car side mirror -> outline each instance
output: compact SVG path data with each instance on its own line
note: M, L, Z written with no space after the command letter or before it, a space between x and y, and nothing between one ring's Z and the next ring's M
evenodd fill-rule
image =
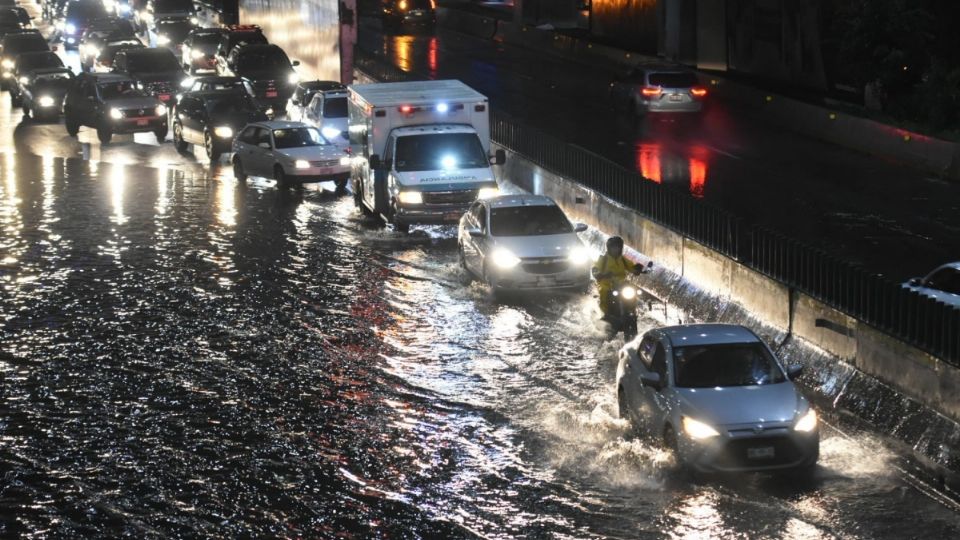
M646 386L659 390L662 388L662 382L659 373L642 373L640 376L641 383Z
M506 157L505 151L502 149L498 149L490 159L490 163L494 165L501 165L505 163Z
M802 373L805 367L801 364L794 364L789 366L788 365L787 373L789 378L792 380L799 377Z
M473 238L480 238L484 237L484 235L483 231L477 228L470 228L466 230L466 231L469 236Z
M297 67L300 66L300 61L298 60L293 60L291 63L291 64L293 67Z
M576 223L574 226L574 230L577 234L578 233L584 232L588 230L588 226L586 224L582 223Z
M908 284L914 286L922 286L923 284L923 279L918 277L914 277L914 278L909 279Z
M370 169L376 170L381 168L382 165L380 157L378 154L374 154L368 157L368 161Z
M272 149L270 143L266 142L260 142L262 143L258 143L258 147L268 150Z

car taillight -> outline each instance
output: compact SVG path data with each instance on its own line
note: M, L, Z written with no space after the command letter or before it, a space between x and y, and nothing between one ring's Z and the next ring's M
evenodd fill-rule
M641 94L645 97L649 98L653 98L659 96L662 91L660 87L654 87L646 86L641 89Z
M707 93L707 89L700 87L694 87L690 89L690 94L694 97L698 98L702 98L706 97Z

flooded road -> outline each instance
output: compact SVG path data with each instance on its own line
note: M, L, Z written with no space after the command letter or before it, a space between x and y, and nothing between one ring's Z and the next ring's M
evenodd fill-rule
M649 537L848 538L953 537L960 531L957 515L902 482L882 444L824 433L821 466L808 482L760 476L692 483L674 471L671 458L654 443L636 438L616 414L612 387L618 343L594 328L593 298L580 296L495 302L481 285L460 285L451 230L436 227L404 237L362 220L348 199L322 189L282 192L263 179L240 184L218 167L202 175L183 170L5 153L0 163L0 358L3 394L0 415L0 535L99 536L315 537L352 536L619 538Z

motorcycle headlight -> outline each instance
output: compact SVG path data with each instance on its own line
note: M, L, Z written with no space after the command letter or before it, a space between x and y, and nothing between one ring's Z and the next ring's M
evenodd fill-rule
M337 137L341 135L341 130L331 127L327 126L322 128L321 132L324 137L329 140Z
M297 169L306 169L310 168L310 165L309 161L303 160L296 160L294 163L294 167Z
M493 263L499 268L508 269L517 266L522 260L506 248L496 248L491 255Z
M6 69L10 70L14 68L14 61L8 58L4 58L0 64L5 69Z
M163 104L158 104L155 110L157 116L163 116L167 114L167 107Z
M704 439L714 437L719 435L719 432L707 424L687 417L684 417L682 421L683 429L685 433L694 439Z
M398 194L398 199L400 203L413 205L422 204L423 200L421 192L417 191L403 191Z
M478 199L488 199L496 196L500 194L500 191L498 187L483 187L478 192Z
M296 85L300 80L300 76L296 73L291 73L288 77L288 83L292 85Z
M165 35L159 35L157 38L157 44L161 46L164 46L170 44L170 40L171 41L169 37Z
M636 289L630 286L626 286L621 289L620 293L621 297L625 300L633 300L636 296Z
M794 427L795 431L808 432L814 431L818 424L818 420L816 412L811 408L808 412L797 421Z
M190 55L192 59L196 60L200 59L204 57L204 55L203 51L199 50L191 50Z
M590 255L588 249L582 246L577 246L570 250L568 257L569 261L575 265L583 265L587 263L590 259Z
M29 84L29 78L25 76L23 76L19 78L19 80L20 84L25 85Z
M118 120L123 118L123 114L121 110L117 108L111 108L109 114L112 119Z
M51 107L55 105L56 101L52 97L48 96L41 96L38 100L38 104L42 107Z
M214 127L214 133L217 137L226 138L233 138L233 128L227 126Z

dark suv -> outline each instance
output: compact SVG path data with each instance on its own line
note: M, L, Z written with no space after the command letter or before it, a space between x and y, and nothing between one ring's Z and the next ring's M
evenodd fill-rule
M9 34L4 36L0 45L2 48L2 55L0 55L0 85L4 90L9 89L12 85L14 67L18 56L24 53L35 52L42 52L51 51L47 42L39 33L29 33Z
M216 71L216 52L224 31L219 28L196 28L189 34L183 44L182 51L182 61L184 69L193 74L199 70Z
M109 143L114 133L124 133L153 132L159 142L164 142L168 132L166 107L155 97L146 94L137 88L137 82L128 76L117 74L106 74L84 73L75 78L64 100L64 117L66 130L70 136L76 136L81 126L95 127L99 139L102 144Z
M232 26L228 26L223 32L216 50L215 57L218 70L222 71L221 66L225 65L229 54L238 46L252 44L267 44L268 42L260 27L255 25L236 25Z
M20 105L21 84L22 80L26 80L29 76L31 72L36 70L65 68L64 64L58 55L51 51L40 51L38 52L30 52L21 54L16 58L10 79L10 83L9 90L11 98L11 104L15 107Z
M190 144L203 145L210 160L216 162L224 152L229 152L235 135L248 123L267 120L266 116L259 108L255 100L241 87L228 90L192 92L187 92L179 98L173 122L173 138L176 149L181 152L185 152Z
M87 28L96 20L109 17L101 0L75 0L67 3L65 15L60 28L65 48L70 49L78 49L80 40Z
M113 72L125 74L131 77L138 83L138 87L149 95L155 96L165 104L170 103L186 77L175 54L167 48L124 49L116 54L113 61Z
M299 65L298 61L291 62L284 51L279 46L270 44L258 44L239 47L229 54L223 74L244 77L252 82L257 100L262 106L272 108L276 114L281 114L285 111L287 102L293 94L299 79L294 67Z

